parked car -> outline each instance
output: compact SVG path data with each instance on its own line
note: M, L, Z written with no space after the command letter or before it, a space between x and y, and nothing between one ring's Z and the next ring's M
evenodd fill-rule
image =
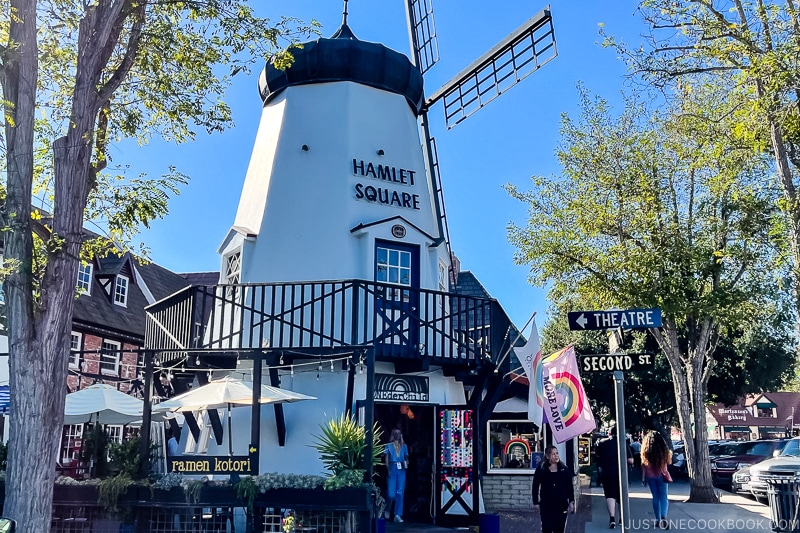
M687 477L688 475L685 451L683 445L674 447L672 455L672 461L670 465L668 465L668 469L673 478L682 477Z
M744 494L749 496L752 495L750 484L751 475L750 473L752 465L748 465L739 469L733 474L731 482L731 492Z
M712 461L723 456L728 456L737 455L742 448L742 446L746 442L728 441L709 444L709 459Z
M777 439L775 440L763 440L751 441L739 443L733 450L732 454L719 457L711 461L711 467L712 479L715 484L726 486L731 486L734 473L746 466L749 466L762 461L773 456L774 452L781 451L788 441L784 439Z
M800 476L800 436L789 440L779 454L773 458L762 461L750 467L749 490L755 496L757 500L762 501L767 498L767 484L765 480L765 476L787 477L793 477Z

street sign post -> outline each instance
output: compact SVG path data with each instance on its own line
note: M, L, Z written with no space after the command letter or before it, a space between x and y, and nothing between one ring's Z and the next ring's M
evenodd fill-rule
M588 354L580 356L580 369L584 372L629 371L647 370L651 368L654 360L654 355L649 353L622 353L600 354Z
M599 330L620 328L625 329L641 329L662 326L661 309L655 308L649 309L606 310L600 311L580 311L568 313L569 328L574 331Z

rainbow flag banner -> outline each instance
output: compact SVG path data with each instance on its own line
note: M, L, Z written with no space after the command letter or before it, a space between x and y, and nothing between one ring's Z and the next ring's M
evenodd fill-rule
M578 366L574 349L570 346L545 358L543 362L542 381L542 389L545 400L544 411L556 442L561 443L585 433L590 432L596 428L595 420L579 376Z

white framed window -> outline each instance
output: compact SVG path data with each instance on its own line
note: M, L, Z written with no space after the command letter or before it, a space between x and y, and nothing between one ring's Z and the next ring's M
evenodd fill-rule
M121 275L117 275L114 288L114 303L117 305L126 306L127 302L129 282L129 278L125 276Z
M110 442L116 443L118 444L122 442L123 438L123 425L106 425L105 428L107 434Z
M241 254L238 250L225 257L225 284L239 284L241 277Z
M71 332L70 352L69 359L69 368L78 368L80 361L80 351L82 347L82 334L77 332Z
M239 285L241 278L241 252L238 250L226 256L225 255L224 264L224 283L231 285ZM237 291L236 287L227 287L226 292L227 298L234 299L237 295Z
M81 263L79 267L77 282L78 293L90 295L91 293L91 286L93 267L92 263Z
M406 286L411 286L411 253L408 251L386 248L378 246L377 249L377 281L384 282Z
M69 466L80 458L81 444L82 444L84 424L76 425L65 425L63 434L61 450L61 458L62 466Z
M438 290L444 292L448 292L449 288L448 272L448 268L444 261L439 261L438 270Z
M100 355L100 367L101 373L117 375L119 374L121 355L121 343L109 340L103 340Z
M387 248L380 245L376 247L376 281L389 283L407 287L411 287L412 283L411 267L412 259L412 255L410 251L399 249ZM409 301L409 291L389 288L386 295L388 299L399 301L401 300L405 301Z

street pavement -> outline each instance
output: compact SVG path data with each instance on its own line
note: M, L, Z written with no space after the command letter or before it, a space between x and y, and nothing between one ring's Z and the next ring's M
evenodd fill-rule
M677 480L669 485L669 508L668 517L670 529L674 531L703 531L723 533L752 532L772 532L770 508L751 499L717 489L720 499L719 503L687 503L690 487L688 480ZM606 533L610 531L628 531L660 530L655 526L651 495L648 488L636 482L630 484L630 517L625 520L627 527L620 528L620 524L613 530L609 529L609 518L602 487L584 487L582 496L590 501L584 503L590 510L590 520L586 521L582 533Z
M729 533L772 532L769 507L747 498L717 489L720 499L719 503L688 503L689 480L677 480L669 486L669 522L671 531L698 531L718 533ZM569 516L566 533L601 533L631 531L662 531L655 526L650 491L640 483L632 483L629 490L630 516L623 525L618 525L612 531L609 527L609 518L601 487L590 486L588 479L582 476L581 490L576 513ZM541 522L537 511L500 511L500 533L541 533ZM386 523L386 533L394 533L422 531L426 533L442 533L455 531L430 525Z

